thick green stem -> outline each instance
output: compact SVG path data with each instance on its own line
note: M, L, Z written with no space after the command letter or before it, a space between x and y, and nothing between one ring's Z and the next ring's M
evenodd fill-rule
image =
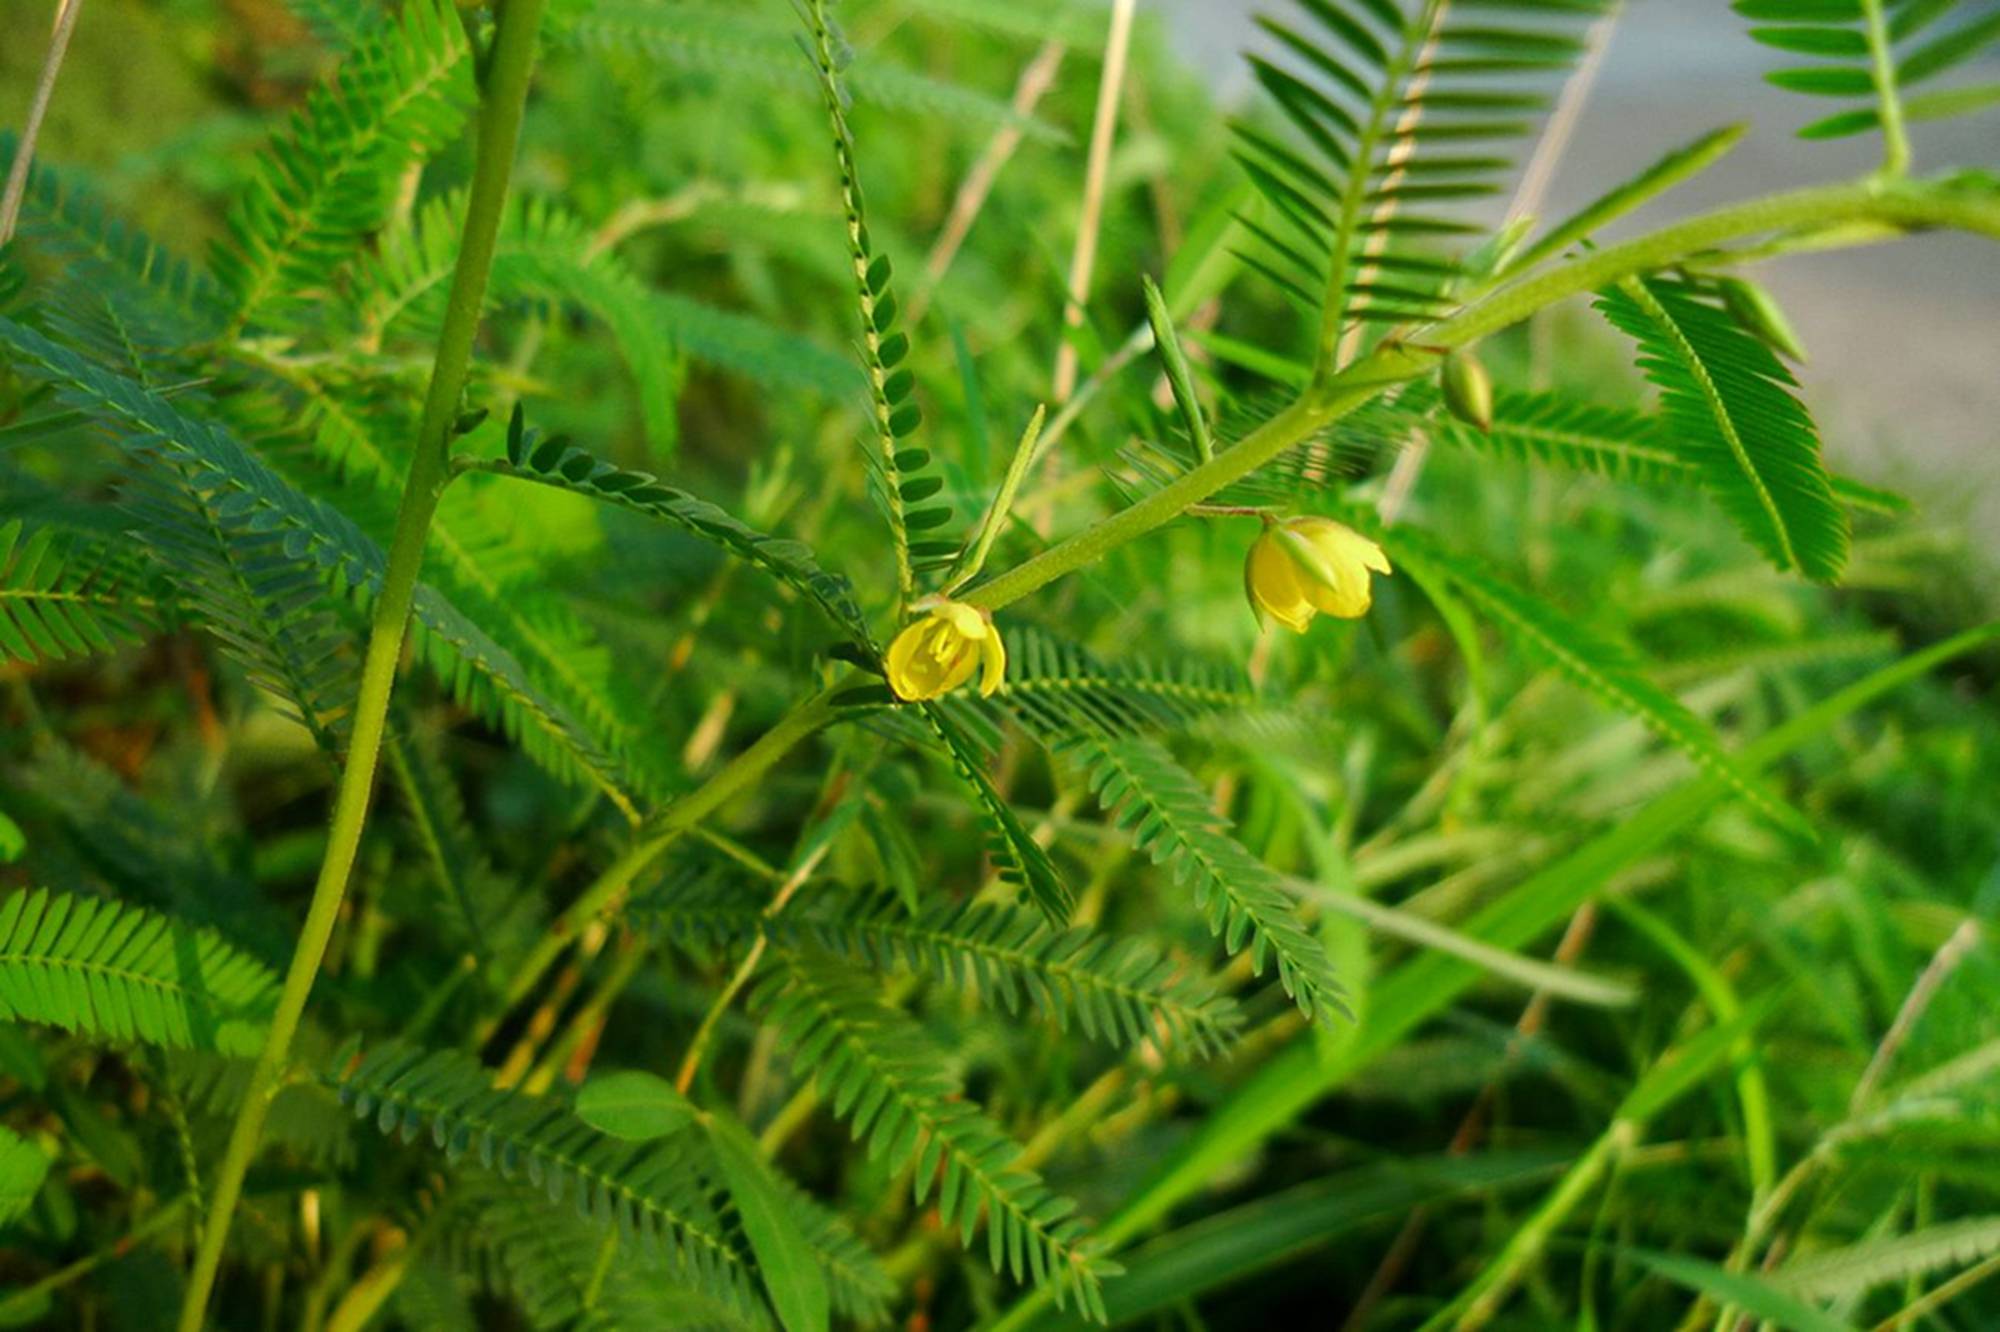
M199 1332L218 1270L231 1221L294 1035L338 917L363 831L385 729L388 705L414 599L431 519L447 476L451 431L467 374L526 101L544 0L503 0L483 92L475 164L461 245L424 407L420 430L401 501L386 570L373 611L347 757L335 798L326 853L272 1021L234 1124L215 1184L208 1221L187 1286L178 1324L180 1332Z
M1446 350L1470 345L1559 300L1667 266L1740 238L1795 227L1873 220L1908 226L1952 226L2000 238L2000 205L1936 187L1860 182L1781 194L1704 214L1502 287L1450 319L1412 333L1408 341L1390 341L1320 387L1312 389L1238 443L1128 507L964 595L963 601L990 611L1005 606L1163 524L1370 401L1385 390L1433 368Z

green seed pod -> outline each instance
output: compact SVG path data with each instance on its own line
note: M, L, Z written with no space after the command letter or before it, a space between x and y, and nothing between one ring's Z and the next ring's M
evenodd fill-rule
M1791 324L1771 295L1759 285L1743 278L1725 277L1719 279L1717 284L1726 308L1744 329L1779 353L1799 363L1804 363L1808 358L1803 346Z
M1446 357L1441 370L1441 387L1445 404L1454 416L1484 432L1491 433L1493 411L1493 392L1490 377L1480 362L1471 353L1459 352Z

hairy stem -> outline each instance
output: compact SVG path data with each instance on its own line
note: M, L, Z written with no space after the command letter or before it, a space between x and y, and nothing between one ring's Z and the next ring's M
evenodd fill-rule
M347 756L338 786L324 859L272 1021L237 1115L214 1187L210 1213L180 1311L179 1332L200 1332L232 1220L289 1048L337 920L361 839L385 731L388 707L418 581L429 526L447 476L451 428L466 379L528 91L544 0L502 0L479 116L475 163L461 243L424 407L420 430L401 501L386 571L375 603Z
M1575 261L1506 284L1449 319L1415 330L1407 340L1390 341L1320 386L1312 388L1233 447L1091 527L964 595L965 602L990 611L1003 607L1179 516L1186 508L1247 475L1392 387L1434 367L1444 352L1473 344L1560 300L1672 264L1736 239L1794 227L1874 220L1909 226L1950 226L2000 238L2000 204L1938 187L1865 181L1789 192L1702 214L1625 243L1604 248Z
M1871 76L1877 92L1879 115L1884 141L1883 175L1898 178L1907 172L1911 156L1903 109L1897 85L1893 53L1882 0L1863 0L1862 8L1866 19L1866 36L1871 62Z

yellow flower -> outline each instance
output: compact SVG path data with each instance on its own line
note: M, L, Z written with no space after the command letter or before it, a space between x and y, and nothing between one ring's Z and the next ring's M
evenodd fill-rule
M1365 614L1371 605L1371 571L1388 574L1392 569L1380 546L1341 523L1318 516L1304 516L1269 526L1252 546L1246 563L1245 588L1253 609L1261 617L1268 615L1295 632L1303 633L1317 611L1352 619Z
M993 694L1004 680L1005 653L1000 635L984 612L958 602L938 601L897 635L887 652L887 679L896 696L906 701L922 701L939 697L968 681L976 668L983 668L980 691L983 696Z

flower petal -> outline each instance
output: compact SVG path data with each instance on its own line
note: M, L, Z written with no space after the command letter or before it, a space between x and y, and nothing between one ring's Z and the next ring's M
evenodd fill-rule
M953 660L952 645L958 641L950 624L934 616L927 616L906 626L891 644L885 664L888 680L893 692L906 701L924 701L938 696L952 686L946 683Z
M1294 558L1275 531L1267 531L1251 546L1246 567L1246 583L1253 605L1294 632L1304 632L1314 613L1314 608L1307 599Z
M989 632L978 644L983 671L979 691L982 697L989 697L999 689L1004 680L1006 665L1006 656L1004 644L999 632Z
M946 601L936 606L931 615L945 622L960 636L968 640L976 641L988 635L992 631L989 622L975 609L962 603Z
M969 680L979 665L981 653L977 643L960 636L955 636L956 648L955 653L944 668L940 683L935 696L950 692Z
M1388 570L1388 563L1378 545L1339 522L1317 516L1299 519L1288 525L1288 533L1317 559L1304 564L1322 576L1308 580L1303 592L1318 609L1341 618L1356 618L1366 613L1372 602L1370 569Z

